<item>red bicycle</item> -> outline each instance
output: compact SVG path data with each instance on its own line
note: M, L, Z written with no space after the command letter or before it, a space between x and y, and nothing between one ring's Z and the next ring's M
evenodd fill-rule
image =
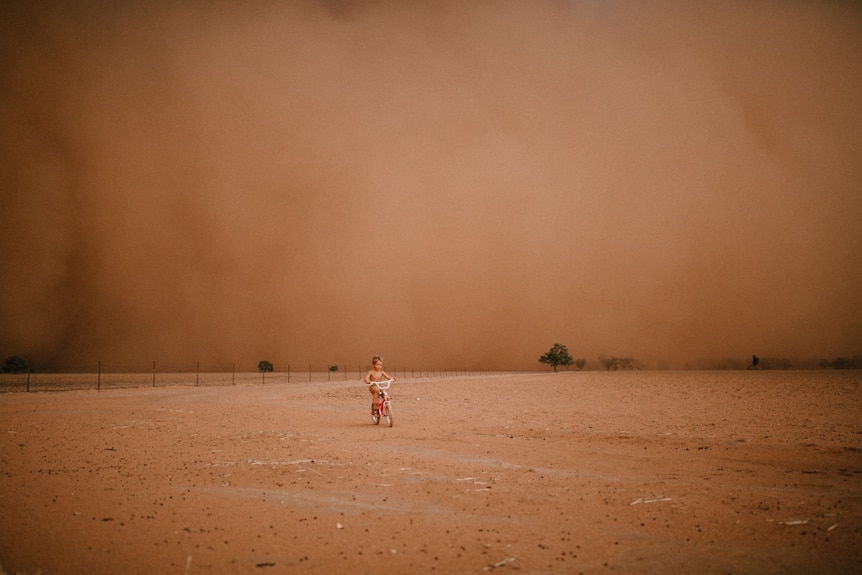
M393 422L391 406L391 398L389 392L393 379L376 382L372 382L372 385L376 385L379 390L377 398L377 406L378 412L372 415L372 421L375 425L379 424L381 418L385 418L388 426L393 427Z

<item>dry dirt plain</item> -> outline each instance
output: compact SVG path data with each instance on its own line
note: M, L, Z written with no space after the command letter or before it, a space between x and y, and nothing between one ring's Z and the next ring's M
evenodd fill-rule
M36 574L101 573L191 574L368 573L862 573L862 373L821 371L815 372L658 372L526 374L398 380L393 388L394 428L371 425L369 395L359 381L211 387L175 387L0 394L0 572Z

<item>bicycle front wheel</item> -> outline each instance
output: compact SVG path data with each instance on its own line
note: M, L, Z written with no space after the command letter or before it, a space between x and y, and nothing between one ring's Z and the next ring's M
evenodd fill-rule
M386 415L385 415L388 427L392 427L393 425L393 421L391 404L387 403L386 408Z

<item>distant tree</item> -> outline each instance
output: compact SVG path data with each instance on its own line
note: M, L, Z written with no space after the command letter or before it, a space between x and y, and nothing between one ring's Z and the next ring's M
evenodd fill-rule
M612 369L616 370L619 369L619 359L614 356L605 356L603 355L599 357L600 362L603 366L608 371Z
M756 355L752 355L752 360L751 369L757 370L760 362L760 358Z
M328 368L330 372L337 372L338 370L338 366L336 365L332 365Z
M539 362L550 365L556 372L559 365L567 368L573 364L573 359L564 345L557 343L555 343L550 350L539 358Z
M642 363L630 357L625 357L607 356L603 355L599 357L600 362L606 370L624 370L637 368L640 369L644 366Z
M19 356L8 356L6 359L2 368L2 373L14 373L16 374L22 371L26 371L29 369L29 365L27 361Z
M836 369L849 369L850 365L850 361L844 357L836 357L832 362L832 367Z
M582 370L585 367L586 361L585 359L578 359L574 361L574 365L576 366L578 370Z
M274 370L273 364L269 361L265 360L261 360L258 365L258 370L262 372L273 372Z
M824 369L862 369L862 356L856 355L858 356L846 357L838 357L831 360L827 359L821 359L819 363L820 367Z

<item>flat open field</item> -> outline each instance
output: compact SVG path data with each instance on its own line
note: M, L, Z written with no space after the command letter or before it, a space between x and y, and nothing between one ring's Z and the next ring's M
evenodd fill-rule
M849 573L862 571L862 374L855 372L598 372L410 379L402 377L393 387L394 428L370 424L370 396L360 381L200 387L173 387L0 394L0 572L46 575L76 573L242 574L315 573Z

